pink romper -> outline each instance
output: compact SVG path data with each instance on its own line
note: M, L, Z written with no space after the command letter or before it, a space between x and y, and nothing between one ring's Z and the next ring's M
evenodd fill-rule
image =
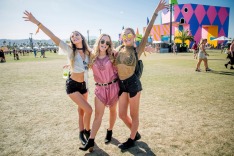
M118 79L117 72L117 70L113 65L108 56L105 57L101 59L97 57L92 67L94 78L95 82L99 84L106 84ZM108 85L102 86L96 85L95 92L96 97L107 107L112 105L117 102L118 98L119 86L118 81L115 82Z

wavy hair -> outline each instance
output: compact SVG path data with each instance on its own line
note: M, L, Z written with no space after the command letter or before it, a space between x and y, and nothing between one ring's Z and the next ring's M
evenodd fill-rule
M82 45L84 54L86 54L89 58L91 55L91 51L86 41L84 36L79 32L78 31L74 31L71 33L79 33L82 39ZM71 61L71 67L73 70L74 65L75 57L76 46L72 41L70 36L70 41L71 47L73 51L73 52L70 59Z
M106 49L106 54L109 58L112 63L114 63L114 57L112 52L113 50L113 44L110 36L106 34L101 34L97 40L96 41L94 45L94 46L93 54L90 60L90 66L92 66L95 62L95 61L99 55L100 54L100 50L99 48L100 42L103 36L105 36L109 37L110 41L110 44L107 50Z

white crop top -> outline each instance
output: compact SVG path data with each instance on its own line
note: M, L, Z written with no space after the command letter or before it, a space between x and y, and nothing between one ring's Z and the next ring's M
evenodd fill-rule
M80 73L84 72L84 80L86 83L86 87L88 90L88 68L89 58L86 54L85 56L85 60L83 62L83 60L79 53L76 53L75 56L74 62L74 66L71 70L72 73ZM61 55L67 55L68 61L70 65L71 59L71 58L73 51L70 46L68 46L65 42L61 41L60 42L59 46L59 50L58 54Z
M76 53L75 55L74 66L72 72L75 73L81 73L86 71L87 70L87 66L89 62L89 58L86 54L85 56L85 60L83 62L82 58L79 53ZM60 40L59 48L59 52L58 54L62 55L67 54L69 62L70 64L71 58L73 51L70 46L68 46L65 42L61 41Z

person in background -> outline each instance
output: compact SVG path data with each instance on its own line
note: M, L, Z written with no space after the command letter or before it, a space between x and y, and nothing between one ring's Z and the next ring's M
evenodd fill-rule
M207 56L209 56L209 53L208 55L205 49L207 41L207 39L201 39L199 46L199 51L198 55L199 61L198 59L196 70L194 71L201 72L200 65L203 60L206 72L210 71L212 70L208 67L208 63Z
M198 50L198 46L196 42L195 40L192 46L193 53L194 55L194 59L197 59Z
M227 54L229 54L226 56L228 57L226 58L230 60L225 64L224 65L227 69L229 63L230 65L230 69L234 69L233 64L234 66L234 40L232 40L232 42L230 46L229 51Z

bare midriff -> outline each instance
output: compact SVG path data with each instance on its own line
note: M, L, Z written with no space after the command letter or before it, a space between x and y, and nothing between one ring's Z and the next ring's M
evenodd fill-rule
M70 78L75 81L80 82L84 82L84 72L80 73L71 73L71 74Z

